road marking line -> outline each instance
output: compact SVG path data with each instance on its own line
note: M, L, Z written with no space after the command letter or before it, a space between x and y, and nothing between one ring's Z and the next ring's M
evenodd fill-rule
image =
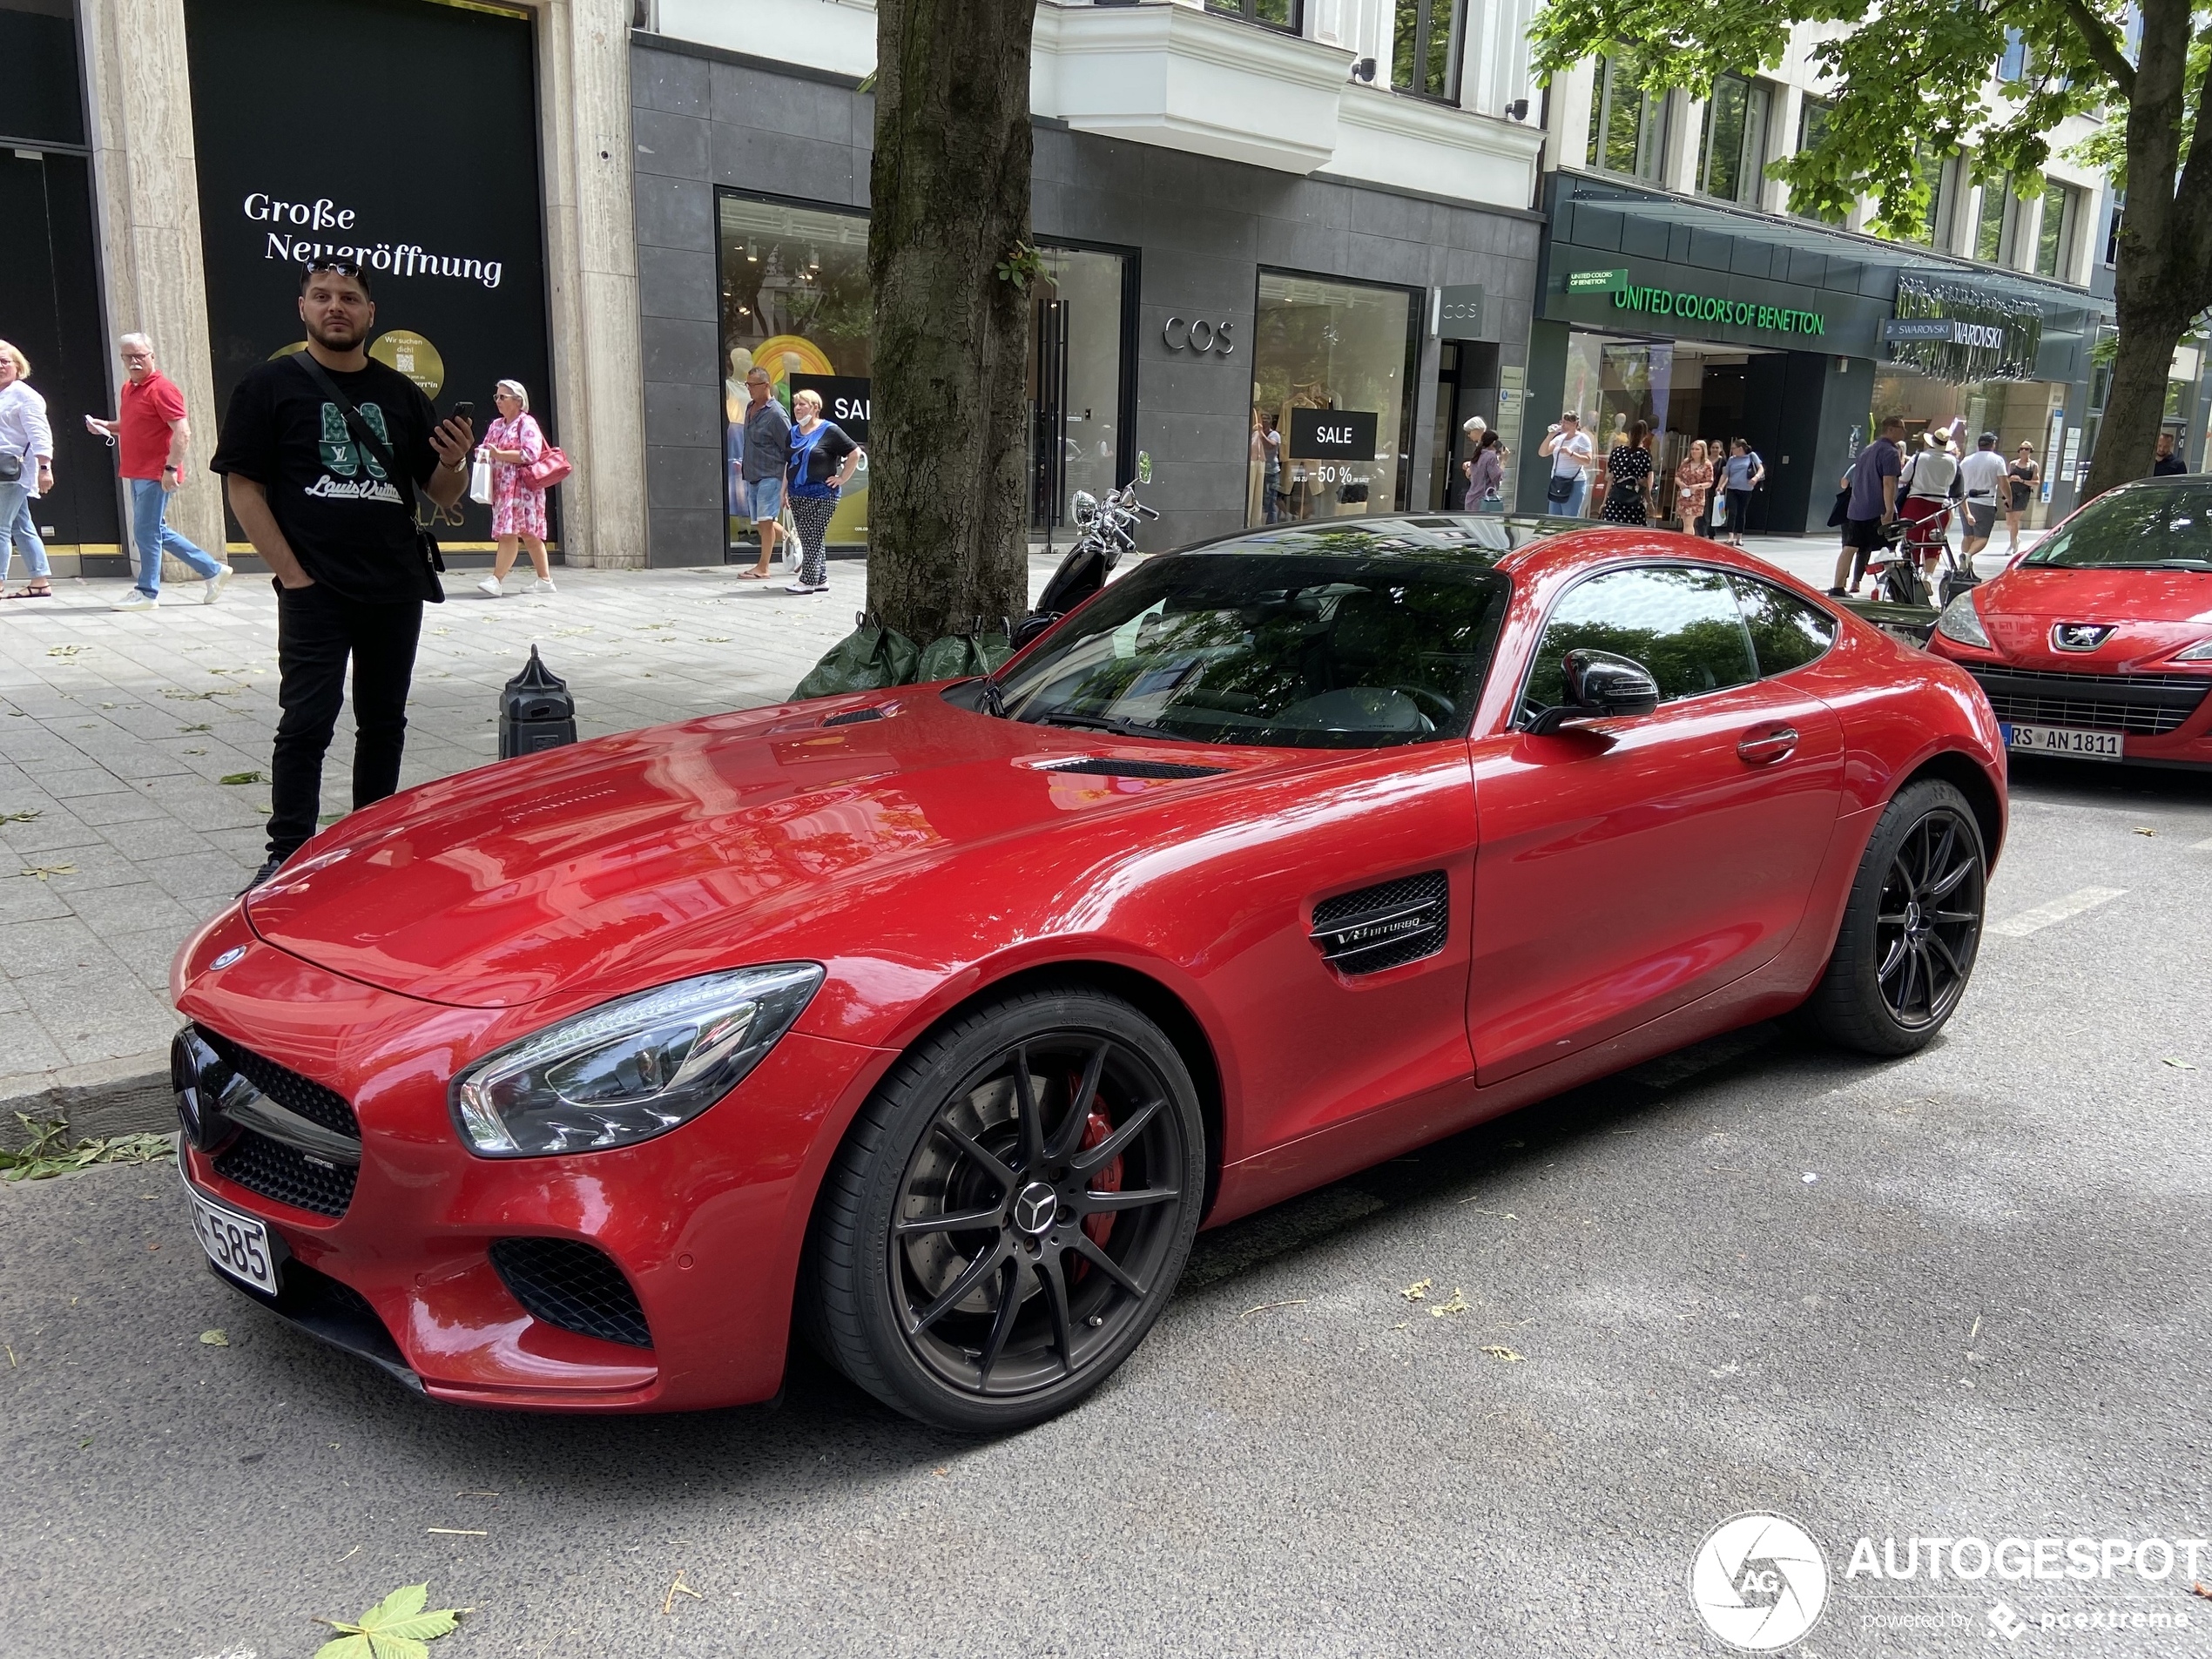
M2212 851L2212 837L2209 837L2191 845L2192 850Z
M2104 904L2122 895L2126 890L2088 887L2015 914L1989 927L1987 932L2002 936L2022 937Z

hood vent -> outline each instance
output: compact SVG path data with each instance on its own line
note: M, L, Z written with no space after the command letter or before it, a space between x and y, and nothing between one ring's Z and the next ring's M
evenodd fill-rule
M1041 771L1163 780L1196 779L1222 774L1231 768L1108 757L1091 757L1068 762L1051 763L1040 767Z
M887 717L880 706L867 706L835 714L824 718L819 724L822 728L837 727L880 720Z
M1433 871L1339 895L1316 904L1311 937L1327 963L1346 975L1355 976L1383 971L1441 953L1448 934L1448 884L1444 872Z

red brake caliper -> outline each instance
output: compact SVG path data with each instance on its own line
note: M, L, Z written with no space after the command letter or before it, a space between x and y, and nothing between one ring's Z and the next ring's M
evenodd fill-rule
M1094 1103L1088 1117L1082 1146L1084 1150L1097 1146L1109 1137L1114 1130L1101 1104ZM1123 1189L1123 1159L1118 1156L1093 1174L1089 1190L1098 1192L1118 1192ZM1109 1213L1091 1216L1084 1220L1082 1226L1095 1244L1103 1246L1112 1229L1114 1216Z

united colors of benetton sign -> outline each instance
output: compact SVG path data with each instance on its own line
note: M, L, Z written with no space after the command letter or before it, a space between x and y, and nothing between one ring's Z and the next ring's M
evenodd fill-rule
M1569 293L1591 291L1596 285L1588 280L1597 276L1611 279L1607 287L1614 308L1678 319L1691 322L1716 322L1787 334L1816 335L1825 333L1825 317L1821 313L1663 287L1635 285L1625 281L1625 272L1573 273L1567 278Z

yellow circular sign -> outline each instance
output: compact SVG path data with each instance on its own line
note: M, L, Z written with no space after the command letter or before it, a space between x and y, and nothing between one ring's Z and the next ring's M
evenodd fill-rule
M834 373L828 357L817 345L801 335L780 334L768 338L752 349L754 363L767 368L773 381L783 381L790 372L828 375ZM786 362L786 357L796 358L796 362Z
M443 358L428 339L409 330L393 330L380 336L368 348L369 356L413 380L427 398L435 399L442 387L444 375Z

